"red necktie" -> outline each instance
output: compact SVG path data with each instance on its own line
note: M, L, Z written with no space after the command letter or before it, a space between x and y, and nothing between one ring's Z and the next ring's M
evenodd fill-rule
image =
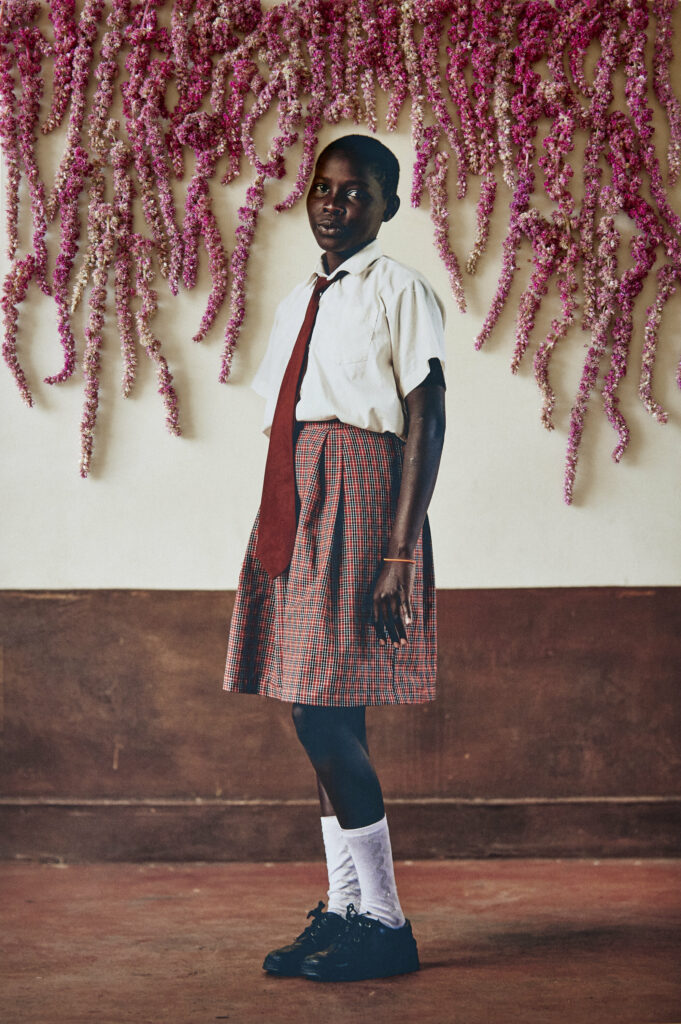
M294 441L295 408L308 350L322 292L333 282L324 277L318 277L308 304L303 322L292 351L280 388L271 428L260 509L256 555L272 581L289 567L297 528Z

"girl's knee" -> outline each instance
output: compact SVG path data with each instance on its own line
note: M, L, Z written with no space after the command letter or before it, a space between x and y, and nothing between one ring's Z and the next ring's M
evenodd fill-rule
M294 703L292 707L292 717L299 740L311 756L315 753L319 756L332 754L343 750L357 741L366 746L366 736L364 722L364 708L329 707Z
M337 745L338 740L337 731L334 727L333 717L328 714L329 709L317 706L294 704L292 708L292 717L298 738L311 759L316 763L325 762L332 757Z
M292 707L292 719L299 739L306 748L314 739L315 735L319 733L319 717L317 708L309 705L303 705L294 703Z
M305 729L306 717L306 707L302 705L294 703L292 706L291 715L296 731L300 739L301 733Z

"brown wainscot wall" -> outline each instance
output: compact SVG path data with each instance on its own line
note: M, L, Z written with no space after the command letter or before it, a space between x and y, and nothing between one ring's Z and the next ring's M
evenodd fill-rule
M321 856L312 771L295 737L287 705L253 696L226 695L221 688L227 630L234 594L221 592L99 590L64 592L0 592L2 691L0 857L58 860L302 860ZM681 854L681 589L572 588L439 591L439 699L431 705L369 710L370 742L383 782L397 858L521 856L669 856Z

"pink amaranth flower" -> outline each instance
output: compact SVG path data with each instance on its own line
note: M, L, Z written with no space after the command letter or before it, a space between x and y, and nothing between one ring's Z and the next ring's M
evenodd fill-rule
M85 331L85 351L83 359L83 372L85 380L85 399L81 423L81 444L80 475L84 478L88 476L90 470L94 443L94 436L99 400L102 334L106 303L108 270L113 256L114 246L113 234L104 222L101 226L101 234L96 251L93 278L94 283L89 297L90 315ZM110 212L103 203L98 212L104 220Z
M246 274L249 252L255 233L258 217L264 203L264 175L258 174L247 192L247 204L239 208L238 215L241 223L236 230L237 244L232 254L230 265L232 284L230 302L230 318L226 329L220 376L220 382L225 382L229 376L235 347L245 315L245 294Z
M30 193L33 227L34 231L32 240L35 256L34 277L44 295L51 295L51 290L47 277L47 249L45 240L47 225L44 184L41 180L36 157L36 131L39 121L40 103L44 85L41 75L43 58L51 49L38 28L27 24L18 28L14 38L14 43L21 84L18 118L18 131L19 149L26 173Z
M619 233L616 229L613 216L605 214L600 220L597 231L600 240L597 255L599 285L596 290L594 308L594 325L592 329L592 339L583 368L577 396L572 410L569 429L564 482L564 497L567 504L572 503L578 454L581 442L587 408L591 394L596 387L600 365L607 346L610 326L614 315L615 301L618 286L617 275L617 252L619 244Z
M52 0L49 6L48 16L53 25L54 33L54 50L55 54L51 109L47 119L40 127L43 134L49 133L62 122L69 100L74 56L78 38L78 33L75 17L75 0Z
M55 179L54 186L46 202L47 218L50 222L55 215L58 196L65 186L76 147L82 144L81 134L87 102L87 91L93 54L94 43L104 7L104 0L85 0L78 22L78 41L73 56L71 77L69 85L70 114L65 147Z
M35 258L31 253L20 259L16 259L5 278L2 298L0 302L3 312L4 340L2 350L4 360L11 372L23 400L29 407L33 405L33 399L27 379L18 359L16 339L18 315L17 305L25 299L29 284L35 272Z
M151 286L154 279L154 273L151 261L152 242L136 234L133 241L136 259L135 266L137 274L136 288L142 299L142 308L134 315L140 342L150 359L156 365L158 392L161 396L166 413L166 427L171 434L181 437L177 397L173 383L173 378L165 358L161 352L161 341L153 336L149 324L157 310L157 293Z
M132 286L134 246L133 217L134 184L128 173L132 160L131 150L120 140L111 146L111 160L113 171L113 189L114 193L112 225L117 233L117 247L114 266L114 280L117 323L120 336L123 361L122 393L125 398L131 394L135 381L137 365L137 356L132 313L130 309L130 300L135 293Z
M673 32L671 18L673 12L677 5L677 0L652 0L652 9L656 19L656 28L653 63L653 87L656 97L667 114L670 130L670 136L667 155L669 184L673 185L678 181L681 170L681 104L672 89L670 78L670 70L673 54L671 43Z
M414 159L410 200L418 207L427 191L435 243L460 308L465 309L463 278L448 231L456 198L464 198L472 175L480 178L474 239L462 241L467 273L473 274L487 246L500 175L512 193L497 287L475 345L485 344L511 295L523 239L531 242L530 270L520 286L512 369L525 357L545 298L559 299L560 311L534 352L534 374L542 396L542 423L551 430L556 396L548 374L557 344L566 345L578 321L592 336L570 422L565 483L565 500L572 500L578 453L591 394L600 386L606 416L618 434L614 457L620 459L630 436L617 391L631 360L635 302L658 257L657 296L647 312L639 391L647 410L662 422L667 417L651 393L661 314L681 275L681 220L664 182L648 89L650 85L669 123L668 179L674 183L681 172L681 107L670 80L674 0L283 0L263 11L258 0L51 0L46 16L54 39L47 41L39 29L39 0L0 0L0 140L5 167L9 271L3 288L4 356L22 396L30 405L31 391L18 359L18 312L33 278L48 296L47 245L53 238L58 248L52 280L63 366L47 382L67 380L76 365L70 317L89 285L81 471L89 472L98 403L101 341L109 269L114 266L115 309L123 359L123 394L131 394L137 366L135 327L156 367L170 430L177 432L177 395L149 322L161 298L151 287L157 269L171 295L196 285L199 243L207 250L213 286L194 340L201 340L218 318L231 291L219 380L226 381L246 313L248 260L269 181L286 178L292 183L275 208L283 213L304 196L323 126L349 120L369 131L394 130L407 103ZM65 121L65 145L48 195L40 175L38 142ZM230 194L245 164L253 180L239 209L233 252L228 260L221 232L222 209L230 222ZM19 202L30 202L30 251L19 253ZM635 233L618 273L616 243L627 220ZM625 108L612 110L618 74L623 75ZM52 60L50 108L41 110L45 81ZM87 237L82 239L79 209L84 197L88 203ZM133 315L129 306L136 286L143 298L143 312ZM217 177L221 206L214 206L210 183ZM134 229L138 196L145 235ZM123 104L121 124L110 116L118 100ZM192 177L179 188L189 158ZM60 233L47 230L59 213ZM79 248L81 265L70 283Z
M13 46L13 29L3 20L0 24L0 138L7 174L5 201L7 216L6 230L8 239L7 256L10 261L15 258L18 242L19 186L21 178L21 157L19 149L17 106L15 78L13 72L14 61Z
M668 414L654 398L652 392L653 372L658 341L658 332L665 304L676 291L676 286L681 276L680 269L665 263L657 272L658 289L655 301L647 310L639 387L639 395L646 409L654 419L662 423L667 422Z
M447 270L452 290L462 313L466 311L466 303L458 260L451 246L449 238L446 180L448 161L448 155L443 152L439 152L435 155L434 162L435 166L427 181L427 186L430 198L431 216L435 233L435 246Z
M63 353L63 368L55 374L45 378L45 383L52 384L63 382L72 376L76 366L76 348L70 320L70 311L67 293L69 280L77 252L81 229L78 207L78 200L83 187L91 172L91 167L85 151L82 147L75 147L69 175L62 192L59 196L59 206L61 222L61 247L57 257L53 276L54 296L58 311L58 327Z

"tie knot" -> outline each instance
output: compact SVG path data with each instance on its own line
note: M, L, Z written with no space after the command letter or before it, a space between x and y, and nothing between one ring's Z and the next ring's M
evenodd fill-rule
M313 291L313 296L317 297L320 295L331 285L347 274L347 271L341 271L331 279L323 276L318 276L315 283Z

